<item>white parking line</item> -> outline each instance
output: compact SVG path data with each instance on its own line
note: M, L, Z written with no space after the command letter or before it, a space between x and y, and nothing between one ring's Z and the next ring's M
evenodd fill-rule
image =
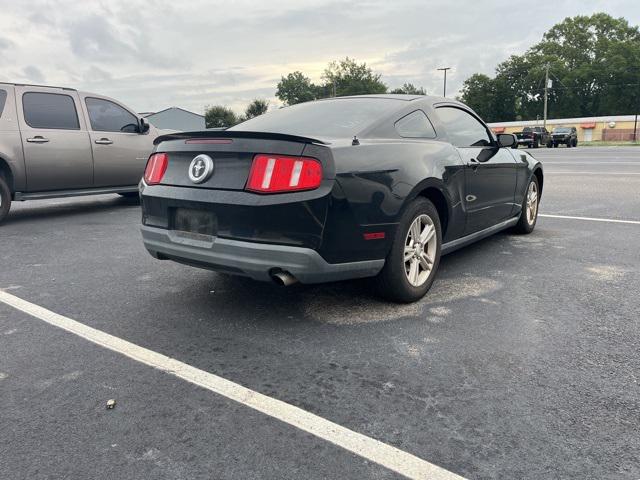
M640 175L640 172L613 172L603 171L599 172L587 171L554 171L551 169L545 169L545 174L561 174L584 175Z
M608 165L627 165L640 166L640 161L627 161L614 161L610 162L604 161L554 161L545 159L542 165Z
M0 301L10 306L56 327L60 328L96 344L211 391L300 429L398 473L410 479L455 480L464 480L464 478L404 451L348 429L316 415L284 402L270 397L218 376L88 326L0 290Z
M609 219L605 218L582 217L578 216L571 216L548 214L538 214L538 216L543 217L555 218L568 219L589 221L604 222L630 224L640 225L640 221L630 220Z

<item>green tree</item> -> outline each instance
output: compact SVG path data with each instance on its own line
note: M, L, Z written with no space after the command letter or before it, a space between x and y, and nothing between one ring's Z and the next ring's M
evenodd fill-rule
M331 62L325 70L323 76L325 91L328 89L332 96L341 96L383 93L387 93L387 87L381 80L381 75L373 72L365 63L360 64L346 56L344 60Z
M416 87L411 83L404 83L402 87L399 87L392 90L388 93L395 94L400 94L421 95L426 95L426 90L422 87Z
M240 119L237 116L234 111L227 107L219 105L205 107L205 122L206 128L213 128L230 127L238 123Z
M375 73L364 63L360 64L348 57L342 60L329 63L322 76L323 83L315 84L306 76L302 72L296 71L282 77L277 86L276 96L287 105L293 105L299 103L327 97L351 95L386 93L388 88L381 80L381 75ZM402 93L424 94L424 89L415 87L411 84L404 84Z
M545 33L542 41L531 49L532 55L544 63L549 63L556 83L551 100L554 107L572 116L601 115L620 113L631 113L631 105L637 108L639 97L637 85L640 81L640 32L637 26L632 26L623 18L614 18L604 13L597 13L590 16L578 16L566 19Z
M497 67L495 78L479 86L475 75L469 78L469 88L463 90L461 99L479 111L489 111L491 120L502 121L542 117L545 70L547 64L553 85L549 92L548 109L550 118L608 115L632 113L640 109L640 31L637 26L632 26L623 18L614 18L604 13L597 13L590 16L579 16L567 18L547 31L540 42L530 48L525 54L511 57ZM487 92L479 93L479 88L486 88Z
M267 112L269 104L268 100L256 98L247 107L244 114L243 121L250 119L263 114Z
M292 105L313 100L318 98L318 87L311 82L310 79L299 71L290 73L285 77L281 77L281 81L277 85L276 97L287 105Z
M460 97L462 102L470 106L486 121L494 121L495 117L495 80L483 74L475 74L464 81Z

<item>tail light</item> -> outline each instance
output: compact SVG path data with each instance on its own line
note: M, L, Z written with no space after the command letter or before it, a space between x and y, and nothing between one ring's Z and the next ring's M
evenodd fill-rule
M259 154L254 157L247 184L246 189L252 191L264 193L277 193L315 189L320 186L322 178L322 167L320 162L314 158Z
M144 180L147 185L154 185L160 183L166 171L168 164L168 155L165 153L155 153L150 156L145 169Z

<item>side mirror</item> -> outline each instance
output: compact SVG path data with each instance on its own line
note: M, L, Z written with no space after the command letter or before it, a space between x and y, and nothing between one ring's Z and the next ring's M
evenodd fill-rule
M139 133L143 134L148 132L150 128L149 122L144 118L140 118L139 123Z
M499 147L510 147L516 144L517 141L515 135L511 134L497 134L497 142Z

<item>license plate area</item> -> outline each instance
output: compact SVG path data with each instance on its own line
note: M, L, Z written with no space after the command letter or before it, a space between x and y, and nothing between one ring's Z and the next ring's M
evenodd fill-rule
M177 235L196 240L211 240L217 233L218 228L216 215L212 212L201 210L181 208L174 209L171 228Z

